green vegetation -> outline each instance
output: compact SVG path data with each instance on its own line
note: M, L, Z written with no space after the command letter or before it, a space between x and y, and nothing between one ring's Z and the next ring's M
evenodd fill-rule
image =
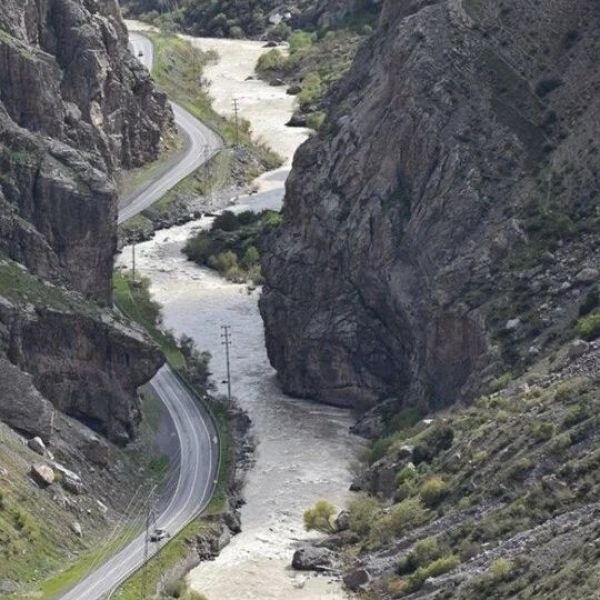
M234 121L221 116L213 110L208 88L203 78L203 68L217 57L213 52L204 52L174 35L147 33L155 46L153 76L160 89L176 102L217 132L224 140L226 148L216 153L207 163L180 182L149 208L120 227L122 232L129 239L139 239L146 236L154 228L153 224L180 213L190 198L218 191L229 185L247 184L264 172L281 166L281 158L260 141L252 139L249 122L242 119L237 129ZM130 194L162 167L173 160L172 153L164 159L146 167L133 174L127 184L127 190Z
M200 231L188 240L183 250L187 257L201 265L215 269L230 281L241 283L250 280L255 285L259 285L263 282L260 270L260 249L266 236L279 226L281 218L278 212L266 210L261 213L247 211L237 215L229 211L225 211L215 218L210 231Z
M324 500L321 500L316 502L313 508L306 510L303 516L304 524L307 531L314 530L320 531L326 533L330 533L334 531L332 520L336 512L334 506Z
M440 476L433 476L425 481L420 488L419 491L423 504L428 508L434 508L438 506L443 499L448 493L448 489L446 484Z
M577 322L576 329L578 335L587 340L593 340L600 337L600 310L597 310L586 316L581 317Z

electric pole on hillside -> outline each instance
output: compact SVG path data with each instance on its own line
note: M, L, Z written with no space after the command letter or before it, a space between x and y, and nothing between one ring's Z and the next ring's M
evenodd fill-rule
M231 383L230 360L230 353L231 337L230 326L226 325L221 326L222 332L221 336L222 340L222 345L225 345L226 359L227 378L228 394L228 399L229 407L231 407Z
M238 99L234 97L233 102L233 107L235 118L236 145L236 147L239 147L240 143L240 139L239 118L239 110Z
M204 147L204 153L205 159L204 163L205 169L206 191L205 191L208 202L208 206L212 209L212 179L211 156L211 147L207 143Z
M140 595L140 600L146 600L148 588L148 563L150 556L150 545L152 532L156 527L156 518L153 499L154 489L150 493L148 501L145 532L144 553L144 563L141 572Z
M134 241L132 244L132 278L133 282L135 282L136 274L136 245Z

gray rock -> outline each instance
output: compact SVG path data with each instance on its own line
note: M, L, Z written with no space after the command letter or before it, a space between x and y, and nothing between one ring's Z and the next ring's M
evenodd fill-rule
M44 456L46 452L46 447L43 441L40 437L37 436L27 441L27 443L29 448L38 454Z
M241 522L241 516L239 510L233 511L228 511L223 515L224 521L227 526L231 532L235 534L240 533L242 529Z
M5 580L0 581L0 593L9 595L15 593L19 591L19 585L15 582L6 578Z
M37 484L41 487L46 487L51 486L55 479L55 474L52 468L47 465L42 464L38 463L31 466L30 471L31 476Z
M292 560L292 568L303 571L328 571L334 569L336 562L336 554L327 548L316 548L312 546L306 546L295 551Z
M78 537L81 538L82 536L82 528L80 523L76 521L72 523L71 523L70 527L72 532Z
M578 339L572 342L571 342L568 348L568 355L570 359L574 359L578 358L588 352L590 347L590 344L584 340Z
M368 572L364 569L359 567L346 573L343 578L344 584L352 591L357 592L366 590L371 578Z
M350 526L350 513L346 510L342 510L336 517L334 522L335 530L338 532L349 530Z
M508 331L512 332L518 330L521 326L522 324L520 318L515 318L507 321L505 325L505 330Z
M600 271L595 268L588 267L583 269L579 271L575 277L576 282L583 284L587 284L595 282L600 279Z
M81 481L72 477L71 475L67 475L63 474L61 483L63 488L67 491L73 494L78 495L82 494L85 490Z

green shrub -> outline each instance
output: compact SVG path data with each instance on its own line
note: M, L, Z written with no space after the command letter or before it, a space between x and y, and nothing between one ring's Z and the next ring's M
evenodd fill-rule
M333 505L324 500L321 500L316 502L315 506L304 513L304 525L307 531L315 530L327 533L334 531L334 528L331 521L336 511Z
M454 437L454 432L450 426L441 424L434 424L420 436L419 440L413 450L413 461L415 465L425 462L429 463L441 452L450 448L452 445Z
M552 438L555 432L555 425L551 422L541 422L534 425L532 429L532 434L535 440L539 442L548 440Z
M582 317L577 321L576 328L577 334L584 339L590 341L600 337L600 311L596 311L586 316Z
M512 373L508 372L494 379L489 382L489 389L491 393L497 392L505 388L512 380Z
M411 573L420 567L426 566L441 557L442 552L439 546L437 538L431 537L417 542L409 553L400 560L397 566L397 572L401 575Z
M566 413L563 419L563 424L565 428L569 428L583 421L591 416L589 408L588 403L582 401L571 407L569 409Z
M310 114L307 120L307 126L312 129L316 131L320 130L326 118L326 113L322 111L317 111L311 114Z
M350 530L361 536L367 536L369 533L376 516L381 510L379 502L373 497L366 495L362 495L355 499L349 504L350 522Z
M234 231L238 229L240 225L238 218L232 211L225 210L214 219L211 229L213 230L220 230L228 232Z
M448 487L441 477L435 476L427 480L420 488L419 493L422 501L425 506L429 508L434 508L439 505L448 492Z
M491 575L494 579L505 579L511 574L513 567L512 562L504 558L500 558L495 560L490 564L489 571Z
M274 48L259 57L256 67L256 72L260 75L264 76L275 72L282 68L286 64L287 60L286 58L279 49Z
M370 538L371 543L377 546L387 543L393 539L399 537L411 529L426 522L428 517L426 513L418 499L413 498L411 499L406 499L396 505L386 514L378 519L371 527Z
M242 264L244 268L249 269L258 263L260 259L260 255L258 251L255 246L249 246L246 251L242 260Z
M417 475L417 469L406 466L397 474L396 479L396 484L398 485L408 481L411 481L415 479Z
M307 107L318 99L322 93L322 84L320 76L317 72L310 72L305 77L302 83L302 91L297 95L298 102L301 108L305 108Z
M210 257L209 261L209 265L213 268L217 270L221 273L226 273L231 270L238 267L237 259L237 255L232 251L226 251Z
M513 480L517 480L522 479L531 468L531 461L527 458L524 457L517 460L510 465L507 472L508 478Z
M263 224L266 229L274 229L280 226L282 221L282 217L280 213L276 211L269 210L265 210L261 215L262 220Z
M407 585L404 591L413 592L421 588L427 579L431 577L437 577L454 569L460 564L460 560L455 555L452 555L435 560L426 567L421 567L414 572L407 580Z

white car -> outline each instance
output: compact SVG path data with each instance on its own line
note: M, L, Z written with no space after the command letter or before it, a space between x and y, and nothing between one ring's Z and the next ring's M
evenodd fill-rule
M169 534L166 530L158 528L154 530L150 536L150 541L153 542L158 542L171 536Z

